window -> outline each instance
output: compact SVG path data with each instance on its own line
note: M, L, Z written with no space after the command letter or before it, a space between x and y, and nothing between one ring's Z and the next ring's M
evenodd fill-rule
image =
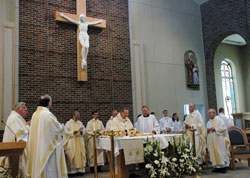
M223 97L225 113L225 114L228 118L231 114L236 112L235 96L234 83L234 75L233 75L231 66L229 62L225 60L224 59L221 63L221 73L222 83Z

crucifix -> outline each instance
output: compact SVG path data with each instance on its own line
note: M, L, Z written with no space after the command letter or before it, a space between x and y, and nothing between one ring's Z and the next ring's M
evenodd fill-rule
M104 20L86 16L86 0L77 0L76 6L77 13L75 14L65 13L56 11L55 17L56 21L71 23L78 25L77 34L77 65L78 81L87 81L87 57L89 45L89 37L87 33L88 27L89 26L103 29L106 28L106 21Z

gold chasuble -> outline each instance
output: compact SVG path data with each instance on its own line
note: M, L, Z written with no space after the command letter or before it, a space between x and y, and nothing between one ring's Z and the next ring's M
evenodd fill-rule
M222 118L221 118L217 116L213 119L210 119L207 124L207 128L215 128L215 132L209 132L207 138L207 145L211 161L213 166L220 167L228 167L230 162L229 163L230 152L229 147L230 149L230 141L228 133L227 128Z
M188 115L185 121L185 124L187 124L191 126L195 129L196 129L195 134L195 141L196 151L197 161L200 165L205 159L206 149L206 132L204 122L202 117L198 110L196 110ZM195 143L194 142L193 137L193 132L188 129L187 128L186 133L190 140L191 144Z
M72 119L70 119L66 124L65 126L67 130L67 133L65 137L64 138L64 145L67 164L69 174L70 173L85 172L86 162L84 135L85 135L85 128L81 121L75 121ZM74 134L74 131L76 131L79 133ZM81 131L83 132L82 136L79 131Z
M59 123L54 115L50 112L48 108L44 107L38 106L36 111L32 117L30 129L30 134L28 144L27 177L30 178L67 178L67 171L62 141L62 135L64 132L64 126Z

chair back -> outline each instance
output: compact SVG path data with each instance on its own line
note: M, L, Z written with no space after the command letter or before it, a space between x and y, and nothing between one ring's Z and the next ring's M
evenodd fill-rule
M229 127L228 131L230 139L231 145L248 145L248 142L246 134L241 128L234 126L230 126L232 127Z

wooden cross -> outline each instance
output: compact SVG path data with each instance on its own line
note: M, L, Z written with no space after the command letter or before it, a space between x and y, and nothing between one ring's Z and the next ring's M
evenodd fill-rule
M82 14L86 15L86 0L77 0L76 6L77 14L73 14L61 12L56 11L55 17L56 21L70 23L69 21L60 16L61 13L65 14L67 16L76 21L80 21L79 17L81 13ZM82 60L81 47L80 43L78 39L79 33L79 29L77 29L77 67L78 77L78 81L86 81L88 80L87 75L87 66L85 70L82 69L81 64ZM102 29L106 28L106 21L102 19L93 18L91 17L87 17L88 22L92 22L100 20L104 21L100 24L94 25L90 27L102 28Z

